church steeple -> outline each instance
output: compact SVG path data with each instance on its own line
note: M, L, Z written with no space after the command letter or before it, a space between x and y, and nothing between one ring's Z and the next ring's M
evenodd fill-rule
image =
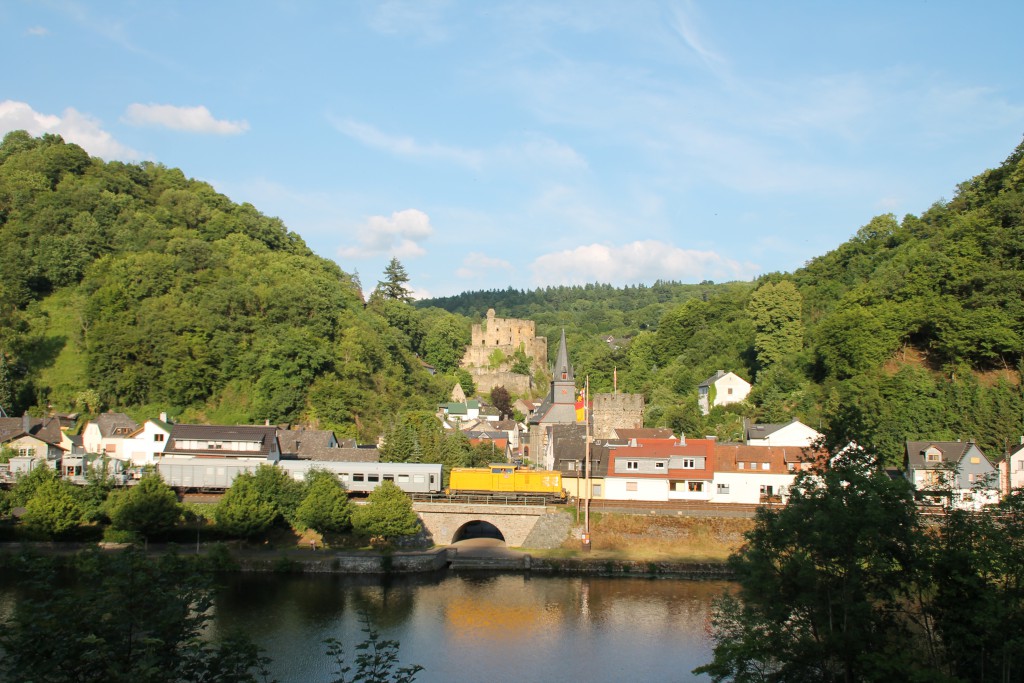
M575 382L573 369L568 357L565 333L563 328L560 341L559 348L552 374L552 388L551 397L554 403L573 403L575 399Z
M553 376L556 381L566 381L574 384L574 379L573 370L568 358L564 327L561 334L560 344L555 364Z

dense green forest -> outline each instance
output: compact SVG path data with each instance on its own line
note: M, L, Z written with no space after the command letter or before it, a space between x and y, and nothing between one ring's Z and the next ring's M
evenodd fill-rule
M502 315L535 319L540 333L554 339L564 326L578 374L588 374L595 391L609 391L616 371L619 391L643 392L648 402L647 423L674 427L686 433L738 437L744 416L767 423L797 418L825 432L834 445L854 439L893 463L900 462L905 439L975 439L992 458L1024 434L1024 397L1020 388L1024 347L1024 143L998 167L960 185L953 200L937 202L920 216L877 216L842 245L791 274L773 273L751 283L668 283L620 288L603 285L475 292L420 303L479 319L490 306ZM755 384L749 405L716 409L706 418L695 407L696 386L719 369L733 370Z
M369 441L403 423L400 414L432 409L461 377L457 366L472 323L494 307L499 316L531 318L550 340L565 330L577 376L589 376L594 391L639 391L647 401L646 422L691 434L738 438L744 417L768 423L798 418L840 443L852 439L896 463L907 438L974 439L993 457L1024 432L1021 380L1024 340L1024 144L998 166L960 185L952 200L937 202L920 216L877 216L845 243L793 273L773 273L753 282L564 287L470 292L443 299L412 302L405 284L416 277L394 259L368 297L355 277L315 254L279 221L160 164L104 162L56 136L12 132L0 144L0 402L8 413L119 409L142 418L166 409L179 419L228 423L264 421L306 423ZM749 403L701 415L696 405L696 385L719 369L733 370L755 384Z

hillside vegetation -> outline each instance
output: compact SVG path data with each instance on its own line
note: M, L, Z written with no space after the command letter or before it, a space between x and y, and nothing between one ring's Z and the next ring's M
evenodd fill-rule
M825 432L837 445L854 439L898 463L905 439L975 439L991 457L1024 434L1024 402L1020 386L1024 348L1024 143L998 167L960 185L953 200L936 203L920 216L877 216L842 245L791 274L773 273L751 283L689 285L661 282L649 287L614 288L607 285L476 292L421 303L478 318L491 305L502 315L537 319L539 332L553 339L564 326L578 374L588 374L595 391L611 391L616 373L619 391L642 392L648 400L648 424L671 426L688 434L714 434L726 439L740 436L743 416L769 423L797 418ZM704 418L694 403L697 385L719 369L730 369L756 384L748 406L716 410Z
M313 254L298 235L248 204L235 204L205 184L159 164L104 162L57 137L13 132L0 145L0 403L8 412L119 409L141 418L166 410L180 419L221 422L303 422L368 441L443 401L456 379L468 380L457 368L473 322L494 307L499 316L534 319L539 333L555 340L564 327L577 377L589 376L593 391L635 391L645 396L649 426L669 426L684 434L739 438L744 417L769 423L798 418L840 443L853 438L895 463L906 439L975 439L991 457L1024 433L1024 398L1021 391L1024 310L1024 144L999 166L961 185L951 201L936 203L920 216L877 216L842 245L791 274L773 273L753 282L564 287L472 292L411 304L404 268L395 260L365 302L360 283L336 264ZM695 387L718 369L733 370L756 385L748 403L700 415Z

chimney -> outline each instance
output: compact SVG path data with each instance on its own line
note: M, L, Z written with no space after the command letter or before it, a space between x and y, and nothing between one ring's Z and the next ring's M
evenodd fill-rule
M166 423L167 421L167 413L165 412L160 412L159 417L160 421Z
M27 411L23 413L22 425L22 429L26 434L30 433L31 425L31 419Z
M269 427L270 426L270 422L268 417L266 420L265 418L265 426Z

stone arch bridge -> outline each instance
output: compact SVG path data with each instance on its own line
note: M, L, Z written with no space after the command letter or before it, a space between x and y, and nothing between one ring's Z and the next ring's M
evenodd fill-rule
M568 531L568 524L559 532L556 528L562 526L555 518L569 519L567 515L556 514L543 505L468 504L416 502L413 506L436 545L449 545L459 539L466 526L475 522L485 522L491 524L500 532L509 547L519 547L525 545L531 534L547 527L556 527L553 534L546 534L561 543ZM530 544L535 547L544 547L553 543L537 536Z

